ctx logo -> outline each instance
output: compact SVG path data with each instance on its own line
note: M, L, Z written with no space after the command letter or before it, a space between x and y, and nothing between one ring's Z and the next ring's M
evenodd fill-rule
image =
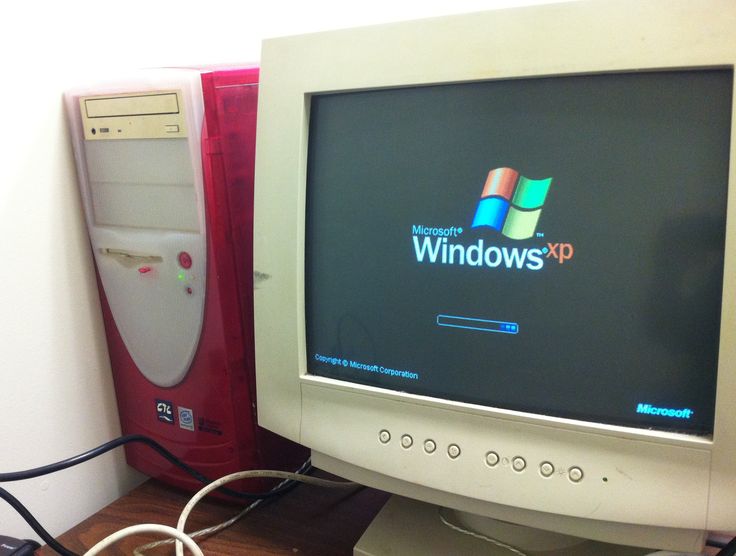
M563 264L574 256L574 248L572 244L568 243L547 243L547 247L542 249L543 253L546 253L546 258L551 258L556 259L559 264Z
M168 424L174 424L173 409L172 411L173 404L171 401L156 399L156 407L157 417L159 421L164 422Z

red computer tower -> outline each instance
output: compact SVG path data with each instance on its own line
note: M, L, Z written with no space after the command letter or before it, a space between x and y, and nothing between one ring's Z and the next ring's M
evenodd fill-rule
M131 78L67 93L66 97L85 212L98 275L100 297L123 434L143 434L155 440L210 479L244 469L274 468L295 469L307 456L306 450L257 427L253 340L253 192L258 82L258 67L209 70L188 69L148 71ZM190 491L202 485L143 444L126 445L127 463L144 473ZM254 490L266 489L264 481L250 481L239 486Z

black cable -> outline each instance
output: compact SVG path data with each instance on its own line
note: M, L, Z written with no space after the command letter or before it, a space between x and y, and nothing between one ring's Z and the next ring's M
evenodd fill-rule
M721 541L714 539L709 539L711 538L707 539L705 545L709 547L717 548L721 549L725 547L727 543L725 541Z
M47 545L59 554L63 556L79 556L65 547L46 531L25 506L17 499L6 490L0 487L0 497L13 507L42 539Z
M142 435L127 435L105 443L86 452L58 462L23 471L0 473L0 483L17 481L30 479L56 472L84 463L124 444L137 442L147 445L168 461L180 468L202 483L209 484L211 480L179 459L155 440ZM0 498L8 502L49 547L62 556L79 556L54 539L41 525L24 505L6 490L0 487ZM225 487L217 488L220 492L235 498L258 499L268 499L290 491L301 483L295 481L289 481L282 486L264 493L239 492ZM309 474L313 468L310 463L303 466L297 471L304 474Z
M88 461L122 445L129 443L142 443L151 448L168 461L181 469L203 484L210 484L212 480L182 461L156 441L143 435L127 435L105 443L86 452L55 463L27 470L15 472L0 473L0 483L30 479L59 471ZM233 498L244 499L258 499L275 497L294 488L298 484L293 481L278 489L261 493L241 492L225 487L221 487L216 490Z
M736 555L736 538L734 538L720 550L717 554L717 556L732 556Z

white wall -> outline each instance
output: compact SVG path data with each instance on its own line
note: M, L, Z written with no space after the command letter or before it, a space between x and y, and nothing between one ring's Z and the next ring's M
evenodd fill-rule
M82 452L120 434L90 253L85 234L61 97L63 90L85 83L104 72L142 67L258 61L261 38L536 2L532 0L427 0L417 3L382 0L358 3L325 1L202 2L182 3L134 0L112 3L87 0L58 3L18 2L5 12L0 42L3 78L0 93L2 132L0 136L0 311L0 471L22 470L51 462ZM119 451L76 468L37 480L2 485L22 501L55 536L121 495L143 479L126 466ZM0 500L0 534L33 538L33 532Z

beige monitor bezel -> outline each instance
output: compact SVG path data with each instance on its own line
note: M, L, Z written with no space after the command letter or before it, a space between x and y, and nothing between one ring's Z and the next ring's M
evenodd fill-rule
M736 391L735 326L736 276L736 140L732 129L727 238L715 429L712 439L556 419L438 400L344 383L307 374L304 307L304 215L310 96L317 93L497 79L690 68L733 68L736 62L736 4L728 0L624 0L575 2L455 16L268 40L263 45L258 124L255 220L255 271L268 278L260 282L255 291L256 344L259 421L263 426L312 448L326 458L355 467L363 480L394 491L393 479L408 484L416 497L437 501L442 498L482 511L492 505L522 505L524 510L583 519L593 506L570 503L567 487L549 492L560 501L540 504L510 492L500 496L457 494L462 487L446 480L456 468L470 485L484 480L458 468L422 465L422 460L407 460L411 478L389 461L403 453L373 456L378 447L361 434L339 434L338 429L361 428L366 418L403 419L409 428L442 416L457 416L457 436L463 436L462 428L495 427L501 435L520 434L550 444L550 450L590 446L588 455L608 470L613 455L626 453L624 475L635 474L635 483L609 481L603 491L599 484L589 499L601 498L593 518L600 521L688 530L736 528L736 479L732 463L736 458L736 409L728 393ZM359 403L369 409L351 417L341 406ZM665 457L671 464L666 472L658 466ZM660 497L646 504L642 496ZM470 435L466 441L478 443L479 437Z

